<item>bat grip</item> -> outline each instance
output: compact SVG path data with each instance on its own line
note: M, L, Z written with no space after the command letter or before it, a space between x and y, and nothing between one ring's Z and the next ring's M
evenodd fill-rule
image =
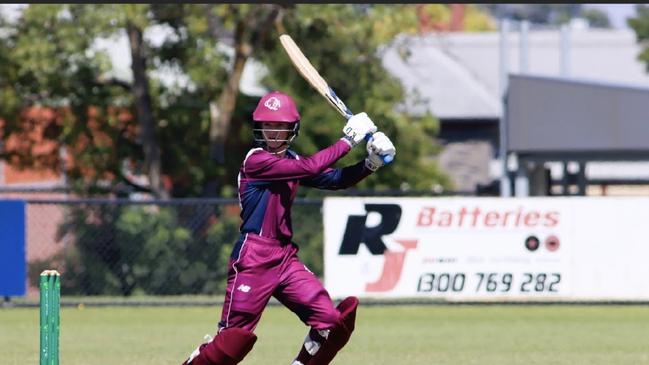
M341 109L337 108L344 116L348 121L353 115L353 113L347 107L344 111ZM383 161L386 165L392 162L393 160L393 156L387 155L382 155L381 157ZM372 138L372 134L368 133L364 138L366 142L369 142ZM333 93L333 90L330 91Z
M392 162L393 158L393 156L389 155L381 155L381 157L383 161L386 165ZM372 135L368 133L365 137L365 139L368 143L372 138Z

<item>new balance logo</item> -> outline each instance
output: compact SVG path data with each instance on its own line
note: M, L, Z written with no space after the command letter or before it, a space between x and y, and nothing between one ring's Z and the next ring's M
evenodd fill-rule
M236 289L242 292L247 293L251 290L251 287L247 285L243 284L242 284Z

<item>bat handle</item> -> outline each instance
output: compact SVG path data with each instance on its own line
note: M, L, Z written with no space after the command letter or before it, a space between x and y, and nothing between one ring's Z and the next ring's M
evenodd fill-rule
M392 162L393 158L393 156L389 155L382 155L381 157L383 161L386 165ZM365 137L365 139L368 143L372 138L372 134L369 134L369 132Z
M338 109L344 116L347 120L351 118L354 114L349 109L345 107L345 110L339 109ZM393 156L387 155L382 155L381 157L383 161L386 165L392 162L393 158ZM368 142L372 139L372 134L368 133L365 137L364 139ZM334 91L330 89L332 93Z

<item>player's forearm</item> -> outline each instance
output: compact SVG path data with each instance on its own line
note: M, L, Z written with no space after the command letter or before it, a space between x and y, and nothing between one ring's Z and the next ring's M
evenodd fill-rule
M317 175L301 180L301 184L312 187L329 190L338 190L347 188L352 186L373 172L366 168L363 161L354 165L343 168L335 169L329 169Z
M373 171L365 167L365 163L364 160L354 165L348 166L341 169L340 178L338 185L338 189L345 189L355 185L366 177L370 175Z
M312 175L314 175L322 172L332 165L341 158L351 151L352 147L347 142L341 139L332 145L308 157L302 157L299 161L304 165L306 170Z
M340 140L332 145L308 157L302 157L298 159L294 159L280 158L266 154L253 155L245 164L244 171L249 178L271 180L299 179L319 174L348 153L352 149L345 141Z

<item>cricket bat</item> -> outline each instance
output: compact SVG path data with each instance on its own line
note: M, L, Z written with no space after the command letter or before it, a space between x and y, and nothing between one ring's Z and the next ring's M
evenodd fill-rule
M290 36L286 34L282 34L279 38L282 45L295 67L307 82L326 99L328 103L344 117L348 119L352 117L353 113L337 95L313 66ZM384 163L389 164L392 160L392 156L386 155L382 156ZM366 135L365 140L371 140L371 135Z

